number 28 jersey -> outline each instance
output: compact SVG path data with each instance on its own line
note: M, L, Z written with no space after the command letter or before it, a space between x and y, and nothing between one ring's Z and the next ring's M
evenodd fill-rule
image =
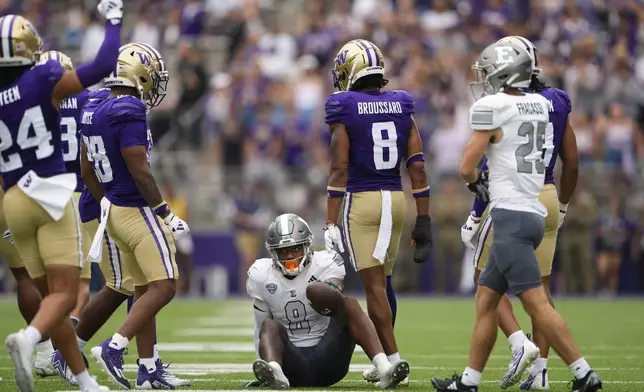
M324 335L328 327L330 319L316 312L310 305L306 295L306 289L309 284L316 281L325 281L331 279L344 279L346 272L340 255L334 252L321 251L314 253L311 263L303 272L291 279L286 278L274 267L272 259L266 258L256 260L249 270L246 285L247 292L253 298L266 304L273 318L286 328L290 340L296 347L311 347L317 345Z
M129 96L123 96L109 97L98 102L96 106L87 104L82 113L82 138L87 150L88 159L92 164L97 177L105 193L105 197L112 203L118 206L129 207L142 207L147 205L128 169L127 165L121 154L122 149L135 146L144 146L148 156L148 165L152 141L147 120L145 104L137 98Z
M61 64L52 60L43 63L39 63L27 71L12 85L0 88L0 171L3 175L4 189L8 189L17 183L19 179L32 169L39 177L49 177L66 173L61 146L60 117L59 112L52 102L52 92L54 87L63 75L64 71Z
M400 167L401 161L406 155L408 139L412 128L412 115L415 110L415 103L413 98L408 92L401 90L387 91L357 92L353 91L333 93L327 100L325 107L326 114L325 119L326 124L341 123L345 125L350 141L347 192L356 192L386 190L397 191L402 190Z
M554 146L553 126L549 122L549 101L539 94L510 95L503 92L483 97L474 103L470 111L470 124L474 132L484 132L500 128L502 132L502 139L495 143L490 143L486 154L489 171L490 208L500 207L504 209L533 212L545 217L547 213L546 208L539 202L538 197L544 183L546 168L553 154Z

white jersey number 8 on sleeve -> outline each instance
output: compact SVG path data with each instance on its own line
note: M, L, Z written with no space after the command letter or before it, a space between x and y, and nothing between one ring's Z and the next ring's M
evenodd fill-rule
M397 138L397 133L395 124L392 120L388 122L378 122L372 124L372 137L374 145L373 147L374 163L376 170L384 170L396 168L398 161Z

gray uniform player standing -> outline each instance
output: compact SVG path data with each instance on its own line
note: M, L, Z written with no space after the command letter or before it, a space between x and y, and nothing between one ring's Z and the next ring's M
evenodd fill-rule
M539 94L524 94L518 89L529 87L532 70L532 60L526 48L510 43L496 43L487 47L480 55L473 68L477 75L478 83L482 84L486 95L473 104L470 114L470 122L474 131L465 150L460 170L470 189L481 199L489 198L492 220L495 233L487 265L481 274L476 296L477 316L468 364L462 375L446 380L432 378L432 383L438 391L478 391L481 375L495 342L497 324L496 309L503 295L509 290L519 297L528 314L573 373L572 392L594 392L601 389L603 383L581 355L564 320L550 304L542 287L540 271L534 251L543 237L547 211L538 198L545 180L544 160L551 155L554 147L552 130L546 126L549 120L547 100ZM539 357L539 350L534 348L519 365L524 368L516 372L517 377ZM477 166L485 153L488 159L489 181L479 173ZM532 150L525 155L526 144Z

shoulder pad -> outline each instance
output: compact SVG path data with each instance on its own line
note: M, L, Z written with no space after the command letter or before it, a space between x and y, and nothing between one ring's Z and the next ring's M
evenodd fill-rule
M327 98L325 105L325 123L329 124L334 123L340 123L345 119L347 106L345 100L350 96L350 92L338 91Z
M272 265L272 260L267 258L263 258L261 259L257 259L248 270L248 280L254 282L263 282L266 278L267 273L269 269Z
M90 91L89 99L104 99L108 97L110 93L110 89L108 88L104 88L91 92Z
M78 107L82 109L82 108L89 97L91 92L90 91L86 89L77 94L76 94L75 98L76 97L78 101Z
M480 100L475 101L470 110L470 126L475 130L492 130L498 128L500 125L500 113L505 106L507 106L507 101L503 100L502 97L495 95L489 95L478 99Z
M572 109L570 98L568 94L563 90L555 88L552 88L554 95L558 97L562 105L567 113L571 113Z
M415 113L415 100L412 94L404 90L393 90L393 92L399 95L402 106L403 104L403 109L405 114L411 114Z
M58 61L52 60L48 60L46 61L37 63L31 70L36 76L41 85L46 85L53 88L53 87L62 77L65 71L62 65Z
M146 108L144 103L137 98L127 95L125 96L119 96L114 98L108 113L109 113L110 123L117 123L131 121L146 121Z

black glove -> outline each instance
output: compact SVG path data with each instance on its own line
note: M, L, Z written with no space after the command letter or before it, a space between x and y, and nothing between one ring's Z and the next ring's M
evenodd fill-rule
M467 186L470 191L475 194L475 197L480 201L486 203L489 201L489 192L488 188L489 182L488 175L489 175L487 171L479 172L479 176L475 182L471 183L467 183Z
M433 243L431 227L431 217L427 216L417 216L416 222L412 232L411 237L415 244L415 247L413 257L415 263L423 263L430 257Z

